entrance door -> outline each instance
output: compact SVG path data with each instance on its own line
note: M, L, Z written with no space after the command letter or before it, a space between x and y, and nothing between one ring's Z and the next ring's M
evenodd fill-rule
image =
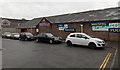
M27 32L27 29L21 29L21 32Z

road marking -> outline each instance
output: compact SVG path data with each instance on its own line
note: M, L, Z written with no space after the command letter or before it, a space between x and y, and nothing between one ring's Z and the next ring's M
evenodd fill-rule
M99 69L100 70L104 70L111 56L111 53L108 53L103 62Z
M113 66L115 62L115 60L118 50L116 49L113 59L110 70L112 70Z

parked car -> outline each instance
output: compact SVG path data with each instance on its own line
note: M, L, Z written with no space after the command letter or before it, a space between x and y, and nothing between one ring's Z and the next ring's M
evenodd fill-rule
M11 32L6 32L2 34L2 38L10 38L11 36Z
M33 34L32 34L28 32L23 32L25 33L20 33L19 41L20 40L22 40L26 41L30 40L34 40L34 38Z
M62 38L54 35L50 33L41 33L36 36L35 37L35 41L38 42L46 42L51 44L54 43L61 43L62 42Z
M105 46L105 41L101 39L97 38L95 38L84 33L70 33L67 37L65 42L66 42L67 45L70 46L74 44L86 46L89 46L90 48L103 47Z
M13 39L19 39L20 35L19 33L12 33L10 38Z

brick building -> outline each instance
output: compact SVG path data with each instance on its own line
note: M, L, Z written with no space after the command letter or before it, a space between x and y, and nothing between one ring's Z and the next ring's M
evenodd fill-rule
M67 14L52 16L46 17L36 18L27 22L23 24L19 27L17 28L17 32L30 32L34 34L35 35L42 32L49 32L61 37L66 38L66 36L70 33L72 32L67 32L63 30L67 28L75 29L74 33L75 32L83 32L96 37L102 38L107 40L116 41L120 41L119 37L120 35L120 33L110 33L108 32L108 28L120 28L120 21L119 17L120 15L119 10L120 12L120 7L114 7L116 8L111 8L96 10L82 12ZM109 22L109 26L105 27L107 26L90 26L90 23L98 23L100 22Z
M27 22L29 20L16 19L4 18L0 18L1 19L0 22L1 26L2 30L1 28L2 33L7 32L12 32L10 33L17 32L16 29L17 27L23 23Z

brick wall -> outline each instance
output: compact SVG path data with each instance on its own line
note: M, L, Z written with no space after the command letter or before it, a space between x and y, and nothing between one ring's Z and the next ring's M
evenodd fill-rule
M119 41L118 40L120 41L120 37L119 38L120 34L120 33L109 33L106 31L92 31L92 27L90 27L88 23L83 23L83 29L84 31L83 32L89 35L93 35L92 36L107 40L115 41ZM49 32L54 34L55 35L62 37L64 39L72 32L64 32L64 30L59 30L59 27L58 29L57 24L52 24L52 26L46 27L39 27L39 33ZM69 23L68 26L70 28L76 28L76 32L81 32L81 30L80 23ZM30 28L27 28L27 32L31 32L32 34L36 35L36 29L34 28L33 27L32 32ZM17 29L17 33L18 31L20 34L21 29Z
M2 30L2 33L7 32L15 33L16 32L16 28L2 28L1 32Z
M36 35L36 29L34 28L30 29L32 28L26 28L27 30L27 32L29 32L33 34L34 35ZM17 27L16 32L21 33L21 29L23 28L18 28Z

